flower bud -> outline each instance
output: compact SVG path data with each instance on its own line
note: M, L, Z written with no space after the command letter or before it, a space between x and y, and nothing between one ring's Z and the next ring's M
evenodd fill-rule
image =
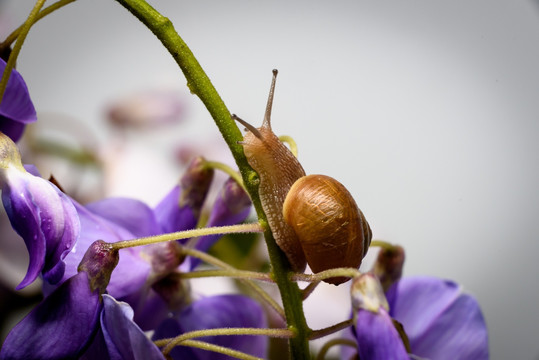
M249 197L240 185L233 179L229 178L223 186L214 204L206 227L222 226L226 226L240 223L244 221L250 213L251 207L251 202ZM210 235L199 238L195 249L202 251L207 251L214 243L220 239L223 235ZM191 258L190 269L193 269L200 263L200 259L195 258Z
M397 245L392 248L381 248L372 271L379 279L385 294L392 284L396 282L401 278L405 257L405 253L402 247Z
M182 177L179 184L157 205L154 211L157 221L161 227L163 233L180 231L195 228L198 222L202 207L213 178L214 170L204 166L204 159L200 157L193 160Z
M170 241L168 242L153 244L147 248L146 252L149 256L151 260L152 270L153 275L158 277L167 275L175 270L180 264L183 261L180 246L177 242Z
M381 307L387 311L389 310L389 306L385 297L380 283L374 275L367 273L352 279L351 290L352 306L355 311L366 310L377 314Z
M152 285L152 289L165 301L169 310L173 311L181 309L191 303L191 292L190 283L181 277L181 274L177 272L173 272Z
M109 283L112 272L118 263L119 259L118 250L112 248L111 244L106 243L102 240L97 240L89 247L79 265L78 272L86 272L90 280L90 287L92 292L98 289L100 293L104 293Z
M201 157L197 157L191 161L191 163L180 180L182 191L179 201L179 207L183 207L187 206L195 211L195 217L198 218L200 214L200 210L203 204L212 181L213 180L214 170L205 166L205 160Z

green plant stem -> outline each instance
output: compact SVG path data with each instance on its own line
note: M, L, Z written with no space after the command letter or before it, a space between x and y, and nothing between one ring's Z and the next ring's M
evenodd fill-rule
M180 67L186 78L189 89L200 98L210 113L235 159L244 181L245 186L251 197L260 222L267 224L267 220L262 208L258 193L258 176L246 161L242 146L237 143L242 140L241 132L231 117L230 113L206 74L188 47L175 30L172 22L157 11L143 0L116 0L151 30L167 49ZM264 234L275 280L279 288L289 328L297 334L289 341L291 358L297 360L310 358L308 343L308 338L310 331L307 325L303 311L302 296L298 285L289 280L290 266L284 254L277 245L267 225Z
M3 73L0 82L0 103L2 102L3 96L13 69L17 58L26 37L31 27L34 23L39 12L46 0L38 0L33 8L24 24L21 26L21 30L19 33L18 39L11 53L7 62Z

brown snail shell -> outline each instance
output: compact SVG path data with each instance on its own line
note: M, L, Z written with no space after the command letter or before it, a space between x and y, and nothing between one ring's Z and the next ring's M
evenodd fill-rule
M307 261L311 269L315 273L330 269L341 267L349 267L358 268L370 244L372 234L368 223L348 190L338 181L328 176L322 175L309 175L298 179L290 189L283 206L283 213L285 220L294 230L298 237ZM327 282L337 285L347 280L347 278L339 277L327 279Z

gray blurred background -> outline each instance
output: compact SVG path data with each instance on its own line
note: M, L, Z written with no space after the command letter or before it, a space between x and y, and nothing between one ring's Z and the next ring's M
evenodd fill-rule
M280 70L273 111L273 127L276 133L292 135L299 145L299 157L307 172L328 174L342 181L350 190L372 226L374 237L403 245L407 252L406 275L424 274L454 279L479 300L489 327L492 359L539 359L539 219L539 125L539 2L530 0L418 1L190 1L154 0L152 4L171 20L212 80L230 110L257 126L262 120L273 67ZM155 204L168 190L180 174L165 151L169 145L184 141L216 146L218 131L198 98L189 95L183 75L160 42L114 0L80 0L40 21L31 31L19 57L18 69L26 79L41 122L63 120L67 126L83 123L89 138L105 144L110 136L104 120L105 109L112 100L142 90L160 88L182 91L190 120L177 131L153 132L139 140L132 156L116 162L119 169L106 194L131 196ZM21 23L30 11L34 1L6 0L0 3L0 33L3 37ZM315 329L340 320L348 311L347 289L340 289L327 297L324 309L335 308L335 319L311 320ZM319 305L306 303L307 317Z

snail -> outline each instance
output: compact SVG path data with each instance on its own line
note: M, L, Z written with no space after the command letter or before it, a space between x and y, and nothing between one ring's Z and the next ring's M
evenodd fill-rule
M314 273L339 267L359 267L371 241L372 234L368 223L348 190L335 179L324 175L307 175L298 160L271 130L271 114L277 71L273 69L273 77L262 127L257 128L233 114L232 118L244 125L247 131L240 143L243 147L248 163L259 174L259 196L271 230L277 244L287 257L292 269L297 272L304 272L307 262ZM345 277L334 277L323 281L337 285L346 281Z

